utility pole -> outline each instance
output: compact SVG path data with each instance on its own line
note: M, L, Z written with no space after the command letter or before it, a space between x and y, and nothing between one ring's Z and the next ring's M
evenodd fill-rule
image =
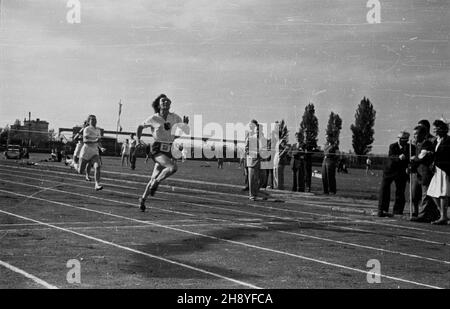
M116 136L114 149L114 153L117 157L117 150L118 134L120 123L120 117L122 109L122 105L121 98L119 102L118 120L116 126Z
M28 146L31 147L31 112L29 112L29 117L28 132L29 130L28 135Z

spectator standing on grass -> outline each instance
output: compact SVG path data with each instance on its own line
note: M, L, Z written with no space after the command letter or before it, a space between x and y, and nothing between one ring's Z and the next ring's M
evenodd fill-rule
M410 151L415 154L415 147L409 144L408 142L410 135L407 131L401 131L398 137L399 141L390 145L389 148L388 159L388 163L384 169L382 181L379 194L378 207L378 217L391 217L392 215L388 213L390 200L390 188L393 181L396 187L395 196L395 202L393 208L393 213L399 215L403 214L405 203L405 194L406 184L408 180L408 176L407 172L410 155Z
M135 138L135 133L132 133L130 136L130 167L133 171L135 169L136 165L137 145L137 142Z
M450 196L450 138L448 134L449 129L448 124L441 120L435 120L433 123L435 133L437 137L434 158L434 162L435 172L428 188L427 195L431 196L438 207L440 211L440 218L432 223L438 225L446 225L448 221L447 209Z
M242 191L247 191L249 190L248 181L248 169L246 160L245 145L244 143L244 149L239 149L238 152L240 157L239 164L239 168L243 167L242 168L243 172L244 180L245 185Z
M267 149L265 162L264 164L266 167L265 171L266 173L265 177L266 181L265 183L266 189L273 189L273 183L274 179L273 174L273 160L272 162L273 157L273 153L271 148L272 142L270 138L268 141L267 139Z
M223 169L223 167L224 159L222 158L217 158L217 168L219 169Z
M293 173L293 184L292 191L297 192L305 192L305 155L304 148L305 146L300 134L297 132L295 135L297 142L293 144L290 150L290 155L292 159L291 165Z
M22 158L27 159L29 159L29 152L27 147L24 147L23 150Z
M249 199L255 201L261 194L263 199L267 199L267 193L260 192L260 174L261 158L260 151L261 147L260 138L260 127L258 122L253 119L249 124L249 129L246 133L245 141L245 145L246 163L248 171L249 197Z
M373 176L374 174L372 168L372 162L370 158L371 157L367 157L366 162L366 177L369 173Z
M275 147L275 151L273 163L274 164L273 171L273 181L274 189L284 190L284 158L289 149L287 146L287 142L285 140L281 140L279 141L278 141Z
M130 148L129 140L127 139L124 140L126 141L122 144L121 155L121 166L124 166L124 162L126 162L126 166L128 167L129 166Z
M412 216L411 221L420 222L431 222L437 220L439 217L439 211L431 197L427 196L427 193L429 185L433 176L433 170L432 168L434 152L434 145L427 137L427 128L421 125L419 125L414 128L414 135L413 133L416 149L414 155L411 159L412 165L412 201L414 206L414 210Z
M269 142L263 134L261 126L260 125L259 135L260 133L259 139L259 143L260 147L259 152L261 157L260 172L259 183L260 181L260 189L266 189L268 185L268 175L267 171L269 170L273 170L273 165L271 161L269 160L271 159Z
M337 158L336 153L337 155L339 149L337 145L333 143L328 142L324 147L324 158L322 164L322 178L323 190L324 194L336 194L337 189L336 188L336 162Z
M316 150L315 146L313 146L306 141L305 142L305 180L306 192L311 192L312 174L312 158L313 154ZM307 128L304 133L306 137L309 133Z

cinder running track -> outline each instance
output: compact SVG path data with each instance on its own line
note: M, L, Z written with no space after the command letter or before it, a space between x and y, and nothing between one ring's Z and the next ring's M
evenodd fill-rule
M412 223L403 218L374 218L375 201L273 191L273 196L286 202L252 202L240 189L240 182L235 184L206 181L208 173L223 173L214 167L201 169L198 162L185 162L180 167L180 172L160 187L154 198L148 201L148 212L139 212L137 201L145 186L151 167L140 160L136 172L120 166L119 158L103 158L104 162L102 177L104 190L95 192L92 184L60 163L42 163L31 165L0 159L0 288L203 288L216 289L253 288L288 289L311 288L450 288L450 227ZM77 260L80 264L81 283L68 283L67 274L72 268L67 267L68 260ZM380 283L369 283L367 279L376 278L371 272L374 267L371 260L380 261ZM188 169L192 169L191 177L185 176ZM237 169L234 165L224 168Z

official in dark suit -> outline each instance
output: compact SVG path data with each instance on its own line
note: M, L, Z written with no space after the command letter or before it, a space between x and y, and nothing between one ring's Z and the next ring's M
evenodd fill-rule
M380 217L393 216L388 213L390 200L390 188L393 181L396 187L395 196L395 201L393 209L394 214L403 214L405 203L405 190L408 179L407 171L410 157L410 151L415 154L415 147L409 144L408 142L410 135L409 133L403 131L398 135L399 141L390 145L389 148L389 160L383 172L383 177L379 194L378 215Z
M297 192L305 192L305 157L304 144L301 139L301 135L297 133L295 135L297 139L297 143L293 144L290 151L290 155L292 158L291 165L293 173L293 184L292 191Z
M429 134L427 129L424 125L420 125L414 128L414 136L416 151L414 155L411 159L412 167L412 200L414 207L414 211L412 215L411 221L420 222L431 222L437 220L439 217L439 211L431 198L426 194L433 175L433 171L432 167L434 150L435 146L431 140L427 138Z
M322 178L323 188L324 194L330 194L328 193L336 194L336 168L338 147L337 145L328 142L324 148L324 157L322 165Z

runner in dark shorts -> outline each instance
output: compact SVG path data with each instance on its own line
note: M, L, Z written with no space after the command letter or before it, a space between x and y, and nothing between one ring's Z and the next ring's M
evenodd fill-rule
M162 94L156 98L152 104L155 114L145 120L142 124L138 126L137 133L137 140L139 145L143 144L140 139L144 128L151 127L154 140L148 155L155 163L153 172L151 177L142 196L139 200L139 205L142 212L146 209L145 203L148 196L154 196L160 182L172 175L177 171L176 161L173 159L172 152L173 142L178 128L188 135L190 131L188 124L189 120L188 117L181 117L174 113L170 112L171 101L166 95Z

